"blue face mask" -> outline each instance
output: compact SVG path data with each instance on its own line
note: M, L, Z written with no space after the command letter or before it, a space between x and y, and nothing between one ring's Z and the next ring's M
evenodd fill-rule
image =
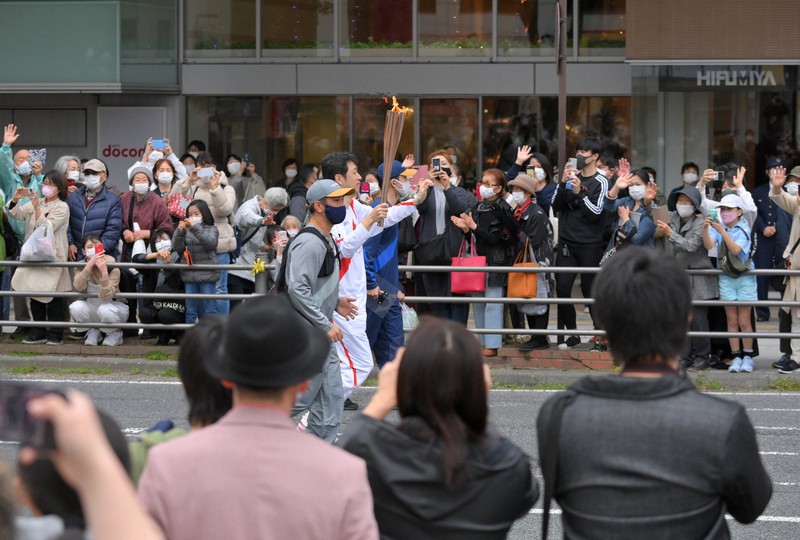
M346 216L346 206L334 207L329 206L325 205L325 213L326 217L330 222L331 224L335 225L343 222Z

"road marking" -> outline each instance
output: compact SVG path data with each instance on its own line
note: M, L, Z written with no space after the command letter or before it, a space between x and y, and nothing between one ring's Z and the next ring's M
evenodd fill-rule
M8 380L15 380L27 382L40 383L74 384L124 384L147 385L181 385L180 381L146 381L124 380L82 380L60 379L43 379L21 378L9 378Z
M789 523L800 523L800 517L790 516L760 516L756 521ZM543 509L531 509L528 514L532 514L543 515ZM550 509L550 515L562 515L562 510L558 509ZM726 519L731 520L735 520L732 516L726 514Z
M799 454L795 452L765 452L761 451L763 452L758 452L762 455L772 455L791 456L796 456Z
M800 485L800 483L792 482L774 482L774 485L785 486L796 486Z
M800 430L800 427L783 427L777 426L779 427L763 426L754 426L754 429L759 430L757 429L768 430L785 430L796 431Z
M124 428L123 427L122 432L127 435L135 435L144 432L148 428Z
M800 412L800 409L796 409L774 408L747 408L748 412L754 411L765 412Z

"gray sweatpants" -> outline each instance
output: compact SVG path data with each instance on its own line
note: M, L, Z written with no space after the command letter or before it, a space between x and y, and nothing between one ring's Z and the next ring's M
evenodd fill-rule
M308 391L297 400L292 410L292 417L306 410L309 410L308 423L308 431L328 442L333 443L337 437L343 414L343 389L339 359L335 346L332 344L322 372L311 378Z

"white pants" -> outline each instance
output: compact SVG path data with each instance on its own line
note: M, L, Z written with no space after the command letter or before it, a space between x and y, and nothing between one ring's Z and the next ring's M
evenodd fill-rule
M342 381L345 400L351 395L355 388L359 387L370 374L374 365L373 357L366 331L366 305L360 305L358 314L355 319L346 320L335 311L334 316L334 323L342 329L344 336L343 340L335 344L337 353L339 357L342 376Z
M95 298L91 298L86 300L78 300L69 305L69 309L71 317L75 322L82 323L106 323L110 324L127 322L129 310L128 306L123 303L115 301L105 302ZM108 333L114 330L106 328L101 331Z

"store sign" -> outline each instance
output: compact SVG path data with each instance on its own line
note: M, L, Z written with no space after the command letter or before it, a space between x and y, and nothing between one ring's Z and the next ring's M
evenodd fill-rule
M658 90L663 92L722 91L732 91L744 89L759 91L795 91L797 87L797 66L658 66Z
M778 85L772 71L742 70L731 71L724 70L717 71L698 71L696 75L697 86L761 86L759 87L770 86L774 87Z
M166 136L166 107L97 107L97 156L107 164L110 172L108 183L121 191L128 190L127 171L132 165L143 157L144 147L149 137L162 138Z

